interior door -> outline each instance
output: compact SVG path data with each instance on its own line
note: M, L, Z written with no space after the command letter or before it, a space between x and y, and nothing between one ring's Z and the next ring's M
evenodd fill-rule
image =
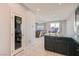
M23 33L22 24L23 26L22 21L22 16L19 15L15 13L12 13L11 16L12 16L11 23L11 55L14 55L18 53L23 50L23 34L22 36Z

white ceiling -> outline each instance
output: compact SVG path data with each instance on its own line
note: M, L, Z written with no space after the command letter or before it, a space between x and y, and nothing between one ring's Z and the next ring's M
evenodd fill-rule
M33 11L36 16L37 20L36 18L36 22L42 22L53 21L62 20L66 20L66 19L75 9L78 5L79 4L71 3L73 4L69 3L71 4L65 3L67 4L62 3L64 4L52 3L25 3L24 5Z

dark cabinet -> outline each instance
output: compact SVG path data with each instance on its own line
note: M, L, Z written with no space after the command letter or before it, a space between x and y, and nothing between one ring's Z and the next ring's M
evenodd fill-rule
M59 37L49 36L45 36L45 49L51 51L57 52L65 55L72 56L78 55L78 51L75 50L78 49L79 46L77 45L79 45L74 39L66 37Z

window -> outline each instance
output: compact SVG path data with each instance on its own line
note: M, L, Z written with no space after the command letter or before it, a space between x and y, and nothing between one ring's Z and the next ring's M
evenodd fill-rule
M60 23L50 23L50 31L48 32L55 33L56 33L60 31Z

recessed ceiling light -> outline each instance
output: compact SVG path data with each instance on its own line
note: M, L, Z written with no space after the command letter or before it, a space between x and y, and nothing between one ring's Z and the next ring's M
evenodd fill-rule
M38 11L40 11L39 7L37 10Z

